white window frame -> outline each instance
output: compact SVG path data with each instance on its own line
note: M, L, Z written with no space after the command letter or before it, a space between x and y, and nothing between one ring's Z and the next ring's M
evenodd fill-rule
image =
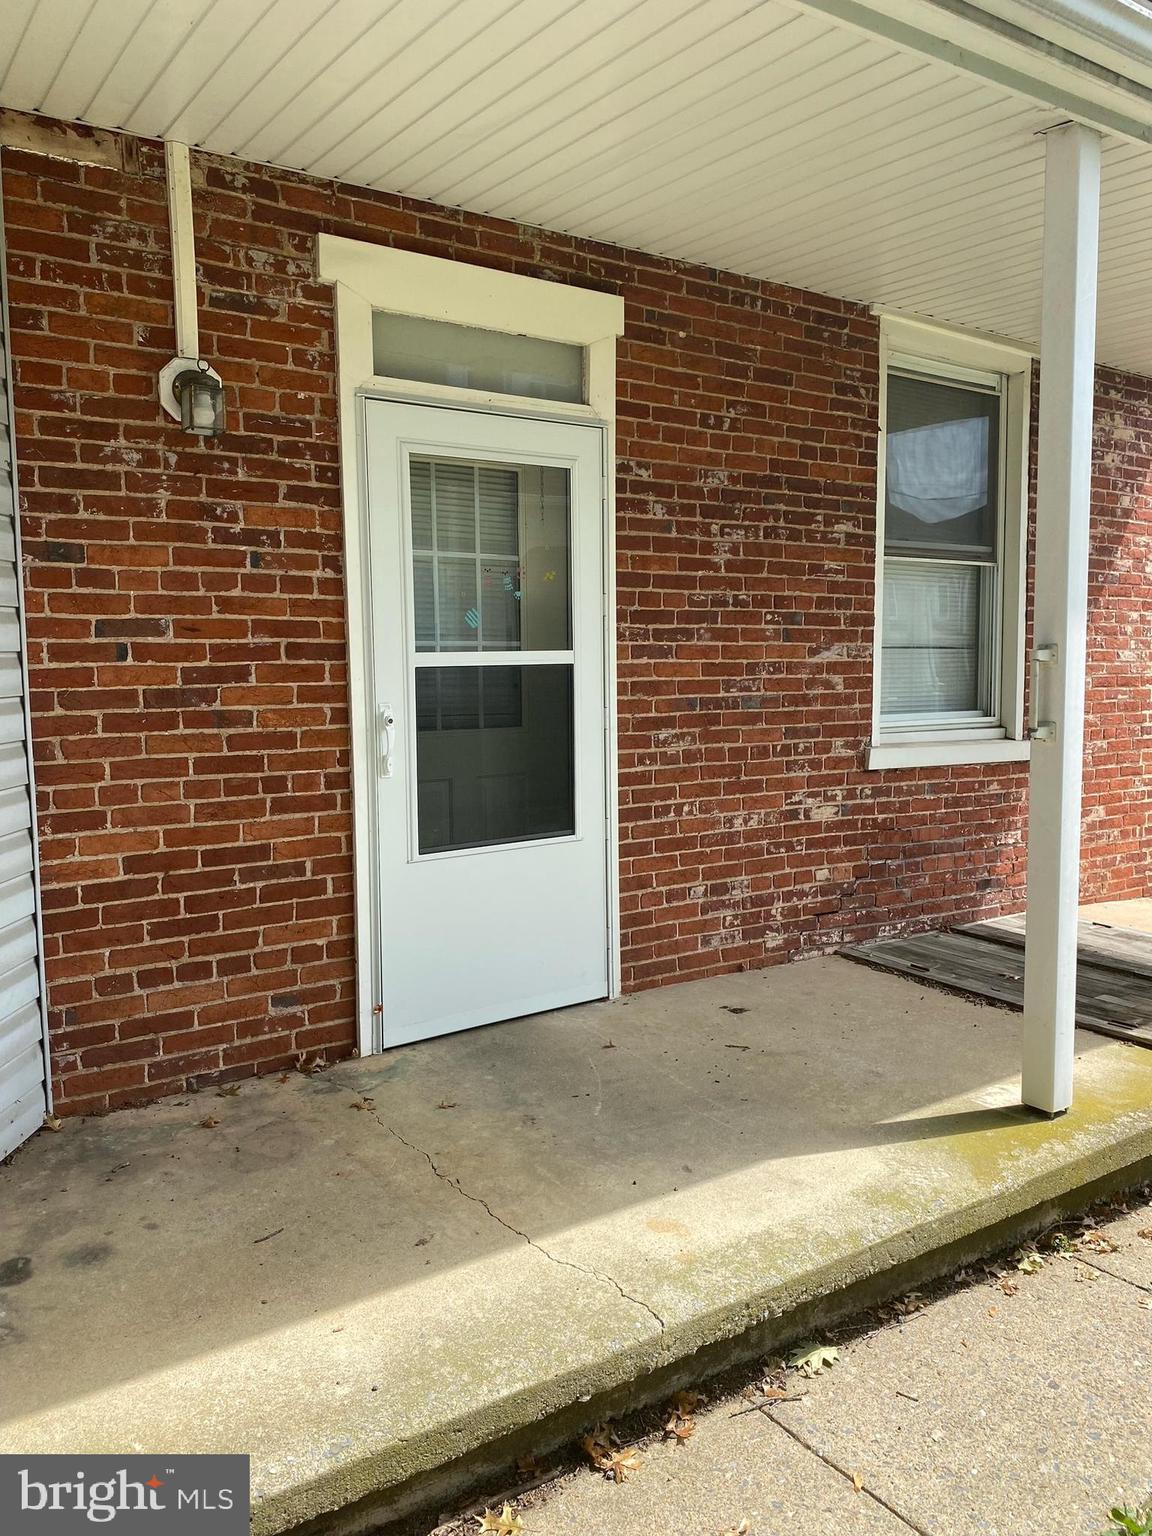
M606 706L605 735L609 986L613 998L621 991L621 961L615 555L615 501L616 338L624 331L624 302L619 296L321 233L317 242L317 278L335 286L336 327L352 771L357 1033L360 1055L382 1049L377 1005L383 993L379 967L373 782L376 748L372 692L371 600L367 551L367 496L360 436L363 399L371 397L575 422L603 429L604 528L603 607ZM372 317L377 310L580 345L585 350L585 404L568 403L374 375Z
M881 315L875 607L872 730L866 763L870 769L1025 761L1031 753L1024 722L1028 461L1032 352L1007 342L901 316ZM1000 484L998 542L998 583L987 644L992 650L994 714L884 719L881 712L881 685L885 550L887 383L892 370L997 388L1001 399Z

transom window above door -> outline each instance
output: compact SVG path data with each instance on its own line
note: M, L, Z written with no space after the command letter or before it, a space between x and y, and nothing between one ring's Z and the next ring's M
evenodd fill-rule
M875 699L875 719L870 767L1024 756L1022 709L1024 474L1029 359L976 339L956 337L902 323L892 327L883 360ZM903 346L923 342L922 354Z
M586 400L584 347L526 335L497 331L377 310L372 315L373 373L378 376L505 395L567 403L582 403Z

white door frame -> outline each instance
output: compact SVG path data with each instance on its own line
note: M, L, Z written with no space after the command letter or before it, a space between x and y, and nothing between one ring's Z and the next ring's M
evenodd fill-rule
M318 239L318 277L335 285L340 459L344 533L344 568L349 685L353 819L357 1042L361 1056L382 1050L383 988L375 821L377 704L373 683L368 504L365 464L364 398L374 397L599 425L604 433L603 605L606 724L608 971L611 997L620 991L620 924L615 555L615 338L623 332L624 306L620 297L323 234ZM374 309L580 345L586 349L587 405L560 404L380 377L373 373L372 316Z

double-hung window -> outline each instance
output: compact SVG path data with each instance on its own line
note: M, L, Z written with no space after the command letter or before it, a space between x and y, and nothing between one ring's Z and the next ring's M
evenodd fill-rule
M1020 715L1023 596L1023 466L1027 403L1028 359L990 344L900 322L886 325L881 446L875 712L870 767L1009 759L1026 755Z

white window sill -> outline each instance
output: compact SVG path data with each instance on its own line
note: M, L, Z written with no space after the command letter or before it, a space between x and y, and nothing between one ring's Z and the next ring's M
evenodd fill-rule
M961 737L955 741L935 740L931 741L895 740L872 743L868 750L866 767L870 770L974 764L988 764L1024 762L1030 758L1031 744L1028 740L1002 739L965 739Z

